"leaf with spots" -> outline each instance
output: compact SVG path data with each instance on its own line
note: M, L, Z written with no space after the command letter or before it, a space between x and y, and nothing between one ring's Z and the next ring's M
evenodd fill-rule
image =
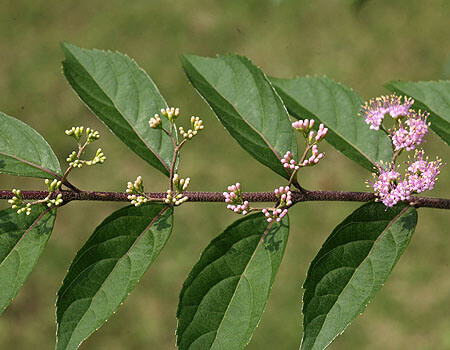
M73 261L58 293L56 314L57 320L57 350L64 350L77 349L82 342L105 322L118 308L124 301L163 248L171 233L173 220L173 208L159 204L150 204L138 207L130 206L120 209L109 216L97 227L92 235L80 250Z
M269 224L262 213L247 216L235 222L209 244L192 270L184 283L180 296L177 314L178 321L177 336L177 344L180 350L212 349L216 350L243 349L250 339L261 318L285 250L289 229L289 221L286 215L280 223L274 222Z
M415 208L400 204L388 209L381 203L369 202L355 211L334 229L310 265L304 285L303 308L303 326L304 330L301 350L321 350L326 348L366 307L384 283L407 246L415 229L417 222L417 213Z

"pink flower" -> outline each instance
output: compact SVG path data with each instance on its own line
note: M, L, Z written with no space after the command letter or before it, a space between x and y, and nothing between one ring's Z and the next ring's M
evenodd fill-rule
M369 101L363 106L361 106L361 110L360 115L365 117L366 123L370 125L370 129L378 130L381 125L386 114L388 114L395 119L399 117L406 116L414 102L414 100L405 96L402 103L402 97L394 94L389 96L384 96L378 97Z
M404 148L408 151L415 149L417 145L421 144L425 136L428 132L428 128L427 119L429 113L419 111L417 114L415 111L410 111L408 118L405 123L406 127L405 128L400 120L399 129L395 130L392 136L392 141L396 151Z
M415 151L414 161L406 162L408 166L407 170L403 179L400 173L395 168L392 162L387 169L377 164L378 174L373 174L375 182L366 182L373 187L376 196L388 207L392 207L400 201L407 201L411 200L411 195L415 193L420 193L424 191L433 189L441 168L444 165L440 159L429 162L428 158L424 159L424 150Z
M418 193L422 192L426 190L433 190L437 177L440 173L440 168L444 165L440 159L436 158L435 161L428 162L428 158L424 159L424 151L420 150L415 152L414 158L414 162L409 162L409 168L408 166L406 177L407 175L409 186L413 192Z

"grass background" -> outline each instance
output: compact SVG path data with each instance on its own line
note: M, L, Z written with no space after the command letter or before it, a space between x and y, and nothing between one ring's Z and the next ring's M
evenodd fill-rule
M450 79L450 2L446 0L419 1L271 0L225 1L201 0L186 2L171 0L102 1L2 0L0 4L0 110L24 121L41 133L53 147L62 162L75 146L63 131L76 124L97 128L103 137L97 142L108 158L105 165L73 171L70 181L84 189L115 191L124 190L128 181L142 174L148 192L166 189L165 178L128 150L89 112L72 91L61 73L60 41L68 41L83 47L119 50L134 58L151 76L170 105L178 106L185 116L200 115L207 129L183 150L180 175L192 177L191 189L219 191L239 180L247 191L271 190L284 182L240 149L189 84L180 66L178 56L183 53L212 56L218 53L237 53L248 56L269 75L280 77L326 75L353 88L365 98L387 93L382 85L392 79L418 80ZM366 310L329 348L334 350L353 349L450 349L450 276L449 212L421 208L418 227L410 245L386 284ZM164 251L117 313L82 345L81 349L175 349L176 308L179 290L190 269L207 243L236 218L223 204L187 204L177 209L173 234ZM92 203L70 203L59 211L53 235L37 266L16 298L0 318L0 348L21 350L54 348L54 312L55 295L75 253L103 219L124 204ZM291 238L265 313L247 349L297 349L301 336L301 287L309 263L333 228L359 205L350 203L303 203L291 209ZM369 173L324 144L327 155L318 167L302 171L301 182L308 189L364 190ZM43 181L0 175L0 188L43 189ZM439 155L449 163L450 153L444 143L431 134L425 147L430 156ZM449 197L450 178L448 165L431 195Z

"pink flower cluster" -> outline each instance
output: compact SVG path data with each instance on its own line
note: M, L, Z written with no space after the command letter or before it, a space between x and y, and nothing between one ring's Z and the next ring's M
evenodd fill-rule
M323 158L325 154L324 152L320 153L319 154L318 148L316 144L314 144L311 149L312 154L309 158L304 160L301 164L299 163L297 164L293 158L292 160L292 155L290 151L286 152L286 153L281 160L282 165L286 168L296 171L301 167L307 166L309 165L311 166L316 164Z
M370 129L379 130L379 129L386 114L388 114L395 119L399 117L408 115L411 107L415 101L410 98L404 97L403 102L402 101L402 97L394 94L389 96L383 96L375 98L370 100L362 107L360 115L365 116L366 123L370 125Z
M271 210L264 208L263 210L262 208L262 213L266 216L267 220L269 223L275 220L278 222L280 222L283 217L287 214L288 210L289 209L282 209L280 208Z
M316 143L322 140L326 135L328 131L328 128L324 127L324 124L321 123L317 132L317 134L314 133L314 131L310 131L308 138L309 142L312 143L314 139Z
M414 162L409 162L407 163L409 166L407 170L408 182L410 184L412 191L418 193L422 192L426 190L432 190L437 179L437 177L440 173L440 168L444 165L440 159L436 158L435 161L428 162L428 156L424 161L424 150L415 151Z
M312 128L315 123L315 119L304 119L292 123L293 128L294 128L298 131L302 132L305 139L307 148L302 158L297 164L290 151L287 151L281 160L282 165L286 168L296 171L301 167L311 165L315 165L324 157L324 153L319 153L317 145L327 135L328 129L321 123L316 133ZM307 153L310 149L313 155L306 159Z
M289 186L280 186L280 187L274 190L274 192L276 196L279 200L279 207L287 207L291 205L292 205L292 193Z
M400 120L399 124L399 128L393 132L392 137L392 141L396 151L400 150L404 148L408 151L415 149L417 145L421 144L425 136L428 132L428 127L427 120L429 113L419 111L417 114L415 111L409 111L408 118L405 122L406 128Z
M325 153L324 152L320 153L319 153L317 145L313 145L312 148L312 155L301 164L304 166L310 165L314 165L316 164L323 158Z
M440 172L440 168L444 165L440 159L428 162L428 158L424 159L424 151L420 150L415 153L413 162L407 162L408 167L405 175L403 179L400 173L395 169L393 163L386 169L380 165L376 166L380 174L373 174L376 181L367 183L374 188L375 193L382 202L388 207L392 207L400 201L411 200L411 195L415 193L420 193L426 190L432 190Z
M294 159L292 159L292 155L290 151L287 151L286 153L281 160L281 162L284 167L284 168L288 168L292 170L298 170L299 168L299 167Z
M313 131L311 130L316 120L312 119L305 119L303 120L299 120L295 122L292 123L292 127L301 132L308 138L310 144L311 143L315 140L315 142L318 142L322 140L326 135L328 131L328 128L327 128L321 123L317 132L317 134Z
M314 119L308 120L310 119L307 119L303 120L299 120L295 122L292 123L292 127L296 129L297 131L308 132L313 126L315 122L315 120Z
M249 208L249 201L243 201L241 191L241 187L240 183L235 183L237 184L228 186L228 192L223 192L223 196L225 197L225 202L228 203L227 208L238 214L247 215Z
M266 217L266 218L269 223L275 220L278 222L280 222L282 218L286 215L288 211L287 207L292 206L292 194L288 185L284 187L282 186L274 190L274 192L279 201L278 207L273 209L263 208L262 212Z

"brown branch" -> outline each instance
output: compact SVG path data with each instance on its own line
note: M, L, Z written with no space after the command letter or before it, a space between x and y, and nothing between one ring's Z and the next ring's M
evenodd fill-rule
M367 192L320 191L310 191L304 190L304 192L296 191L292 191L292 202L294 203L313 201L340 201L367 202L376 199L373 193ZM89 201L105 201L128 202L127 196L127 192L105 192L85 191L77 192L64 190L54 193L62 193L62 198L65 203L76 200ZM416 207L424 207L444 209L450 209L450 199L423 197L412 197L410 203ZM188 196L190 202L224 202L223 192L195 192L185 191L184 194ZM243 199L252 202L275 202L278 200L273 192L247 192L242 194ZM48 191L20 191L24 200L36 200L43 199L48 195ZM149 192L145 194L150 198L155 199L164 199L167 192ZM14 196L13 192L9 190L0 190L0 199L9 199Z

